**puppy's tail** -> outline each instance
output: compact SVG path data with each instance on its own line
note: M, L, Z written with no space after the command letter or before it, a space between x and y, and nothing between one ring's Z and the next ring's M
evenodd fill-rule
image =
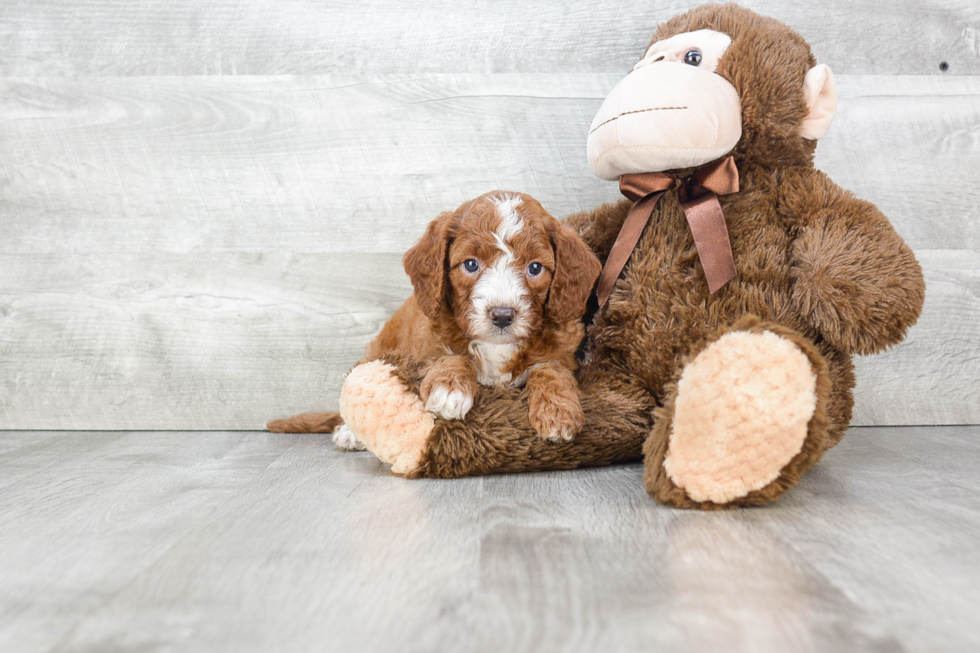
M290 418L274 420L267 423L268 430L279 433L332 433L336 428L344 423L339 413L305 413Z

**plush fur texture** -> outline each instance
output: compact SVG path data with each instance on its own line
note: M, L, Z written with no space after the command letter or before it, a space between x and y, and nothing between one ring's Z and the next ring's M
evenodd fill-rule
M553 444L537 437L526 415L530 389L480 389L465 421L436 420L420 451L414 439L395 448L410 448L418 464L400 469L407 476L441 477L600 465L644 456L646 489L660 502L682 508L713 509L764 504L786 492L846 432L853 404L853 355L876 353L900 341L921 312L925 289L921 270L911 251L876 207L853 197L812 166L815 142L800 135L807 112L803 80L816 63L805 41L788 27L735 5L700 7L659 26L652 42L685 32L709 28L730 35L733 41L718 63L717 72L739 91L743 134L732 152L740 174L741 191L721 198L739 276L710 295L690 230L674 189L662 197L604 309L596 313L578 383L585 422L573 441ZM567 222L602 260L606 257L632 204L624 201L568 217ZM402 361L390 360L393 369L386 383L394 396L415 396L420 382L418 371ZM702 375L691 365L712 368ZM786 388L775 388L782 374Z
M741 442L749 450L730 457L736 465L743 457L754 464L756 452L765 456L779 452L766 451L765 444L776 444L776 450L790 445L792 457L782 465L773 479L765 485L754 487L749 483L733 496L729 489L725 500L720 500L720 495L695 497L675 482L664 463L670 449L679 383L675 380L667 386L665 403L655 410L655 427L644 445L645 468L644 483L649 493L663 503L677 507L710 510L735 506L749 506L767 503L798 483L803 473L818 460L827 449L838 441L843 432L834 439L828 426L832 423L827 416L827 407L832 388L827 365L824 359L808 340L795 331L750 315L739 319L733 326L720 328L693 346L691 352L678 362L676 376L683 376L683 371L705 351L727 335L734 333L771 334L789 343L809 360L810 369L789 378L788 383L807 383L807 391L812 387L813 407L802 444L797 433L779 443L779 429L768 432L763 428L752 431L749 439ZM719 486L725 482L724 474L719 474L715 481ZM717 465L728 461L708 459L706 463ZM751 411L754 401L745 401ZM760 386L748 386L746 390L756 390ZM795 426L790 420L788 426Z
M365 417L352 422L352 428L364 431L367 447L383 461L393 465L397 460L418 458L415 468L400 469L396 472L409 477L454 477L477 474L575 468L584 465L602 465L636 459L652 425L651 415L655 405L650 395L625 376L601 369L589 370L579 375L579 396L584 415L584 425L572 441L551 442L538 436L531 425L528 407L529 388L481 388L465 421L435 419L435 425L422 445L409 431L401 432L386 428L373 431L368 423L378 424L371 415L388 413L390 403L405 407L405 399L417 398L424 369L417 361L397 356L387 356L383 362L389 375L381 381L349 375L344 390L362 385L381 399L367 399L357 407ZM420 403L409 409L410 419L420 418L424 411ZM352 406L342 404L349 419Z
M341 394L341 411L352 431L361 435L361 441L379 456L391 464L393 473L400 473L417 468L427 438L433 426L434 416L423 408L422 402L415 394L399 392L392 382L394 367L377 360L357 366L349 375ZM377 406L384 406L383 410L377 410Z
M694 500L725 503L768 485L800 450L807 434L807 427L816 409L816 376L806 355L791 341L771 332L732 331L714 341L685 366L678 381L666 456L662 466L670 480ZM751 387L741 381L752 378Z
M444 419L463 419L471 408L478 385L516 387L529 386L531 422L540 435L551 440L570 440L582 425L584 417L578 401L575 352L585 333L582 318L588 296L600 271L599 261L578 235L548 214L537 201L525 194L493 191L439 216L428 227L421 240L404 256L404 266L416 291L383 327L379 335L367 346L362 363L395 356L418 362L423 373L418 390L425 409ZM270 422L267 427L276 432L334 432L345 421L336 413L310 414ZM494 310L511 312L510 322L494 321ZM375 395L365 388L357 390L357 398ZM338 445L350 448L346 432L344 441L334 438ZM356 376L345 389L358 387L360 377ZM356 435L359 429L347 424Z

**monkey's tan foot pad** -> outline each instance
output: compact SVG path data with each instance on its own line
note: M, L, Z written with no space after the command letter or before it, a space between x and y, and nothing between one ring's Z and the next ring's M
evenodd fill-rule
M693 500L725 504L771 483L802 448L817 404L816 375L806 354L789 340L769 331L757 333L739 331L725 334L706 348L685 367L679 380L667 450L663 466L668 477Z
M408 389L398 378L392 365L379 361L373 361L355 367L347 377L341 392L340 411L344 421L368 450L384 462L391 464L393 474L410 475L418 468L434 425L434 416L426 411L419 397Z

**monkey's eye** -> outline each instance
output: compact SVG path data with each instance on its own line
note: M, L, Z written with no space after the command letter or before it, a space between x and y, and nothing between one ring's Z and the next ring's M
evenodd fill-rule
M684 56L684 63L694 66L699 66L702 61L702 54L700 50L696 49L690 49Z
M474 259L468 259L463 262L463 267L467 272L472 273L476 272L479 268L479 262Z
M533 262L528 266L527 271L528 275L533 276L538 276L542 272L543 268L542 264L538 262Z

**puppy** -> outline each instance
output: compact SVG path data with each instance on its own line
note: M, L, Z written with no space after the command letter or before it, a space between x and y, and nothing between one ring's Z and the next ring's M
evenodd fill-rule
M361 363L394 355L422 362L425 373L419 391L427 410L449 421L463 419L472 406L477 385L527 387L530 423L540 435L552 441L571 440L585 420L577 395L575 351L585 333L582 319L588 298L601 269L599 261L577 235L546 212L536 200L525 194L493 191L461 205L456 211L444 213L430 223L420 241L404 255L403 263L415 291L367 347ZM334 441L343 449L363 448L337 413L301 415L268 423L269 430L280 432L334 432Z

